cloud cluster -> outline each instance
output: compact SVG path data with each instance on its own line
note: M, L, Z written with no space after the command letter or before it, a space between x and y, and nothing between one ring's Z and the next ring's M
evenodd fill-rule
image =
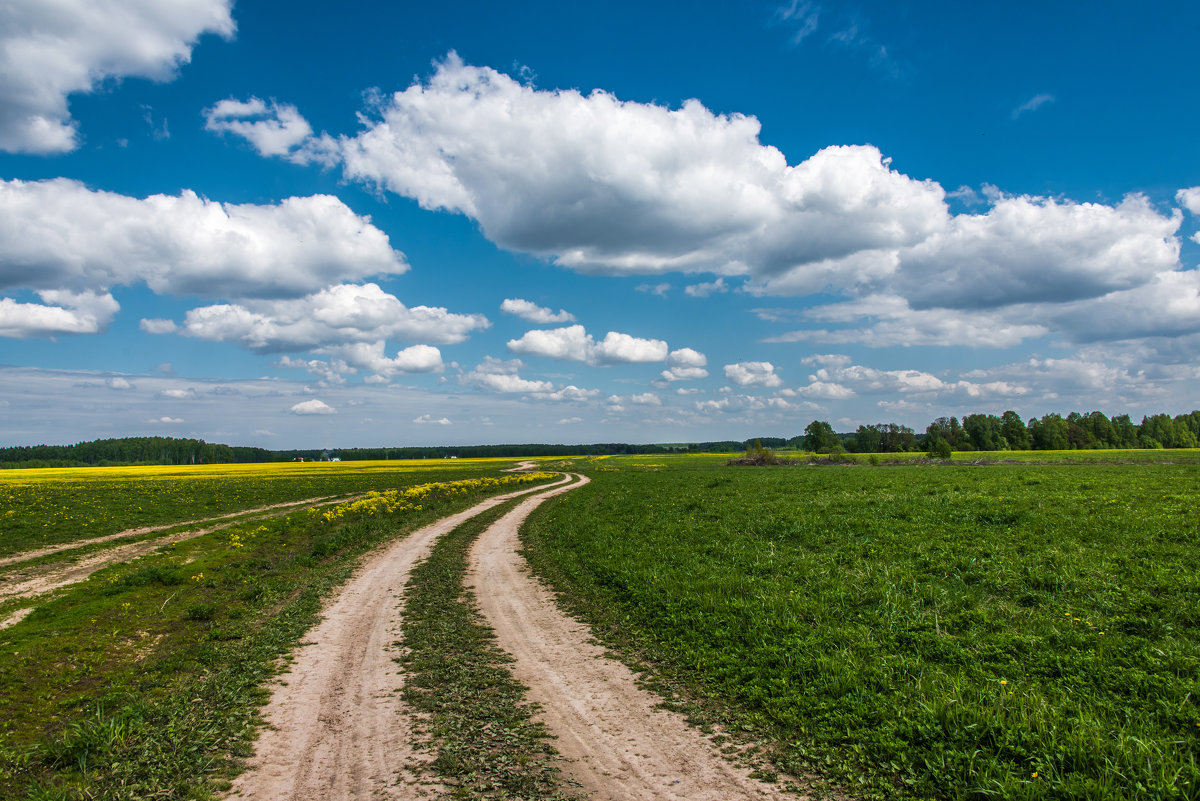
M408 268L402 254L391 248L387 235L334 196L289 197L274 205L222 204L186 191L177 196L153 195L143 199L90 189L75 180L59 179L44 181L0 181L0 289L66 289L76 292L103 292L117 285L145 284L157 293L214 297L294 297L341 281L404 273Z
M463 374L460 378L461 383L478 387L491 392L504 393L550 393L554 391L554 385L548 381L538 381L522 379L517 372L525 365L520 359L501 360L488 356L473 370Z
M743 291L769 295L841 294L849 303L827 307L814 317L856 312L876 320L855 330L812 328L776 338L883 345L1010 345L1058 331L1074 337L1075 313L1051 309L1170 283L1179 272L1179 210L1162 211L1136 193L1113 205L1035 196L1007 196L991 186L971 195L985 208L970 214L951 214L941 185L902 174L872 145L829 146L792 165L778 149L759 142L760 123L752 116L715 114L693 99L676 108L620 100L609 93L538 89L492 69L467 65L451 52L430 77L377 101L355 136L289 138L286 156L339 162L346 176L416 200L424 207L466 214L499 246L548 258L567 268L602 274L711 273L715 280L687 286L687 294L699 297L729 290L728 277L744 276ZM586 346L561 333L530 338L519 352L555 351L578 361ZM806 28L816 20L816 6L793 2L779 9L779 19ZM273 115L279 130L303 131L283 106L268 107L253 99L254 111ZM245 134L265 155L282 150L278 140ZM1200 208L1200 192L1185 188L1176 201L1187 209ZM1040 94L1017 110L1025 113L1053 100ZM1155 309L1139 305L1133 312L1145 328ZM1149 290L1128 300L1150 300Z
M444 308L423 306L409 307L374 283L361 284L338 284L301 298L292 299L247 301L237 304L218 304L200 307L188 311L181 325L159 320L143 320L143 328L152 334L176 331L185 335L212 341L232 342L259 353L282 353L322 348L331 349L354 345L368 345L381 356L383 340L394 338L424 344L451 344L463 341L473 331L490 326L485 316L474 314L454 314ZM343 350L342 354L361 351Z
M231 16L231 0L175 0L167 7L159 0L8 0L0 5L0 151L57 154L75 149L79 142L77 126L68 113L67 96L72 93L91 91L108 79L137 76L161 81L171 78L179 66L187 63L198 37L207 32L231 39L236 28Z
M527 331L520 339L510 340L507 344L508 349L517 354L542 356L562 360L583 362L592 365L609 365L619 363L648 363L665 361L670 350L664 340L645 339L610 330L602 341L596 342L581 324L556 329Z
M733 383L741 387L757 386L766 387L776 387L782 385L782 379L774 373L775 369L773 363L762 361L748 361L725 365L724 370L726 378Z

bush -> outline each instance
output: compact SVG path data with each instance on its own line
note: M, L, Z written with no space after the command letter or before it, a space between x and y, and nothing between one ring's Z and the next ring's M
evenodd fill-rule
M939 437L933 441L929 449L928 456L932 459L950 459L952 455L952 449L950 445L946 440Z

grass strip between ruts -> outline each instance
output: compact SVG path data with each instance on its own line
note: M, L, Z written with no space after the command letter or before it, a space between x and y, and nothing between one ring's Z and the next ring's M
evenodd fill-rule
M537 706L525 700L526 688L514 678L506 666L514 660L496 645L493 631L483 620L470 589L464 585L469 548L484 530L520 502L518 498L472 519L437 541L429 558L413 569L406 591L401 662L408 672L403 699L418 712L417 732L427 739L420 746L435 752L430 766L437 779L455 799L537 799L565 801L581 797L565 787L546 726L533 718Z

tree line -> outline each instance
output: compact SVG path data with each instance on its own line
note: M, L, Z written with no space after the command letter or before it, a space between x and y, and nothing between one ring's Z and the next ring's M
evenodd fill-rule
M1006 411L1002 415L970 414L960 420L956 417L940 417L931 422L922 435L906 426L889 423L862 425L853 433L836 433L827 421L813 421L794 442L806 450L824 453L839 449L850 452L869 453L907 452L921 450L932 452L969 451L1106 449L1123 448L1200 448L1200 410L1178 415L1158 414L1143 417L1136 425L1127 413L1110 418L1098 411L1084 413L1072 412L1065 417L1054 412L1025 422L1015 411Z

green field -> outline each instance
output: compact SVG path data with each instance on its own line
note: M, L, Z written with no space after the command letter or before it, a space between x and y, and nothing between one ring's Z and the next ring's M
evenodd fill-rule
M1188 799L1200 797L1200 475L1194 464L1153 464L1152 453L1110 452L1085 464L726 467L720 458L615 458L590 461L593 483L537 510L524 531L529 557L569 606L701 717L770 744L776 766L788 772L819 774L859 798Z
M563 601L679 708L761 749L764 772L816 777L817 786L858 799L1195 799L1200 797L1200 456L1196 451L1093 451L1089 452L958 454L945 463L907 455L856 455L852 464L811 463L776 467L727 467L728 455L603 457L545 461L544 468L583 471L593 482L538 508L524 531L528 558ZM0 633L0 798L210 798L249 751L257 707L279 665L365 550L503 489L478 477L502 478L511 460L437 462L13 471L0 475L0 554L292 500L440 483L443 488L385 494L270 519L229 520L229 527L96 572L89 580L38 601L31 616ZM545 742L460 583L469 540L489 516L445 538L427 564L414 571L408 595L414 611L403 634L413 675L409 701L428 712L426 736L439 748L438 770L467 799L503 790L516 798L558 793ZM69 552L39 560L39 568L71 560ZM24 602L0 603L0 619ZM1 580L22 565L0 567Z
M36 599L33 614L0 633L0 695L6 704L0 722L0 798L66 799L210 799L236 769L237 760L249 754L257 708L268 698L268 684L288 654L317 619L323 599L345 581L362 553L488 496L552 478L544 474L503 474L512 460L473 463L464 460L438 471L389 471L390 490L332 506L243 523L162 548L131 563L112 565L55 595ZM126 477L121 484L93 483L109 494L86 497L93 509L129 509L154 491ZM95 471L81 470L58 476L37 476L48 497L80 492ZM301 481L278 494L298 497L366 486L348 470L328 487ZM171 506L150 507L155 518L171 521L195 514L171 495ZM172 480L186 491L189 478L210 487L209 479L187 475ZM125 529L130 523L113 514L114 526ZM242 503L260 505L262 499L248 495ZM0 569L0 579L22 565Z

